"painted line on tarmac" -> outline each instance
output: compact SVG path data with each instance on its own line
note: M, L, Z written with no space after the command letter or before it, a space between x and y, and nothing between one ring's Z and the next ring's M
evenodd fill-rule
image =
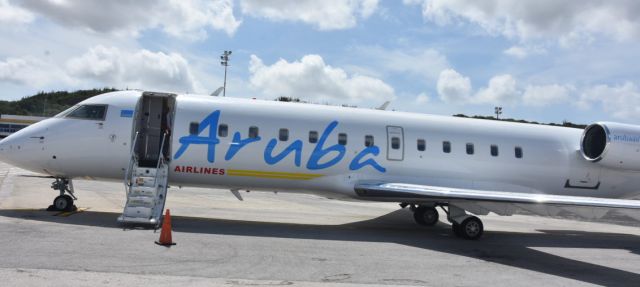
M68 212L60 212L53 215L53 216L64 217L68 217L75 214L81 213L89 209L90 208L78 208L77 210Z

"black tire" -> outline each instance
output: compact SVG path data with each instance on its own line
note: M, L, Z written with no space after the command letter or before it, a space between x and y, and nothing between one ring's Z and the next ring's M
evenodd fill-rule
M460 236L466 239L473 240L477 240L482 236L483 232L483 225L481 220L475 216L471 216L463 221L458 227Z
M73 199L68 195L62 195L58 196L54 199L53 204L54 208L59 211L72 211L73 209Z
M414 216L414 220L420 225L427 226L431 226L435 225L438 221L439 220L439 216L438 212L435 207L427 206L420 206L415 209L413 214Z

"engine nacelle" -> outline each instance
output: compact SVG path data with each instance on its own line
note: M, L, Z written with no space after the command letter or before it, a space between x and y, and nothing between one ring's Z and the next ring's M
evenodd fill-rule
M640 126L626 124L607 122L597 122L586 127L583 133L580 146L583 157L589 161L598 163L607 167L626 170L640 171Z

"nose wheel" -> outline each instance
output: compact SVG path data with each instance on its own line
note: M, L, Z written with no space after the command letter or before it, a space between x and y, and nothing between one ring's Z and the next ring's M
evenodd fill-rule
M73 186L71 179L57 178L52 184L51 188L59 191L60 195L55 198L52 205L47 208L47 211L74 211L78 209L74 204L74 200L78 200L76 196L75 198Z
M75 207L73 198L71 198L71 196L64 194L66 195L61 195L56 197L53 202L53 204L54 210L59 211L72 211Z

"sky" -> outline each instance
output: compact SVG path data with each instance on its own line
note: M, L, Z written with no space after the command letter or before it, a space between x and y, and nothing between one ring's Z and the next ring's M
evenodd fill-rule
M15 100L41 91L68 90L108 87L186 93L209 94L223 85L224 70L218 59L224 50L232 51L228 69L227 96L271 100L281 96L293 97L315 103L348 104L371 109L391 100L389 109L443 115L492 115L495 106L503 107L503 117L549 122L568 121L587 124L597 121L613 121L637 124L640 119L640 0L547 0L525 1L493 0L406 0L402 1L364 0L237 0L140 0L136 1L68 0L0 0L0 100Z

